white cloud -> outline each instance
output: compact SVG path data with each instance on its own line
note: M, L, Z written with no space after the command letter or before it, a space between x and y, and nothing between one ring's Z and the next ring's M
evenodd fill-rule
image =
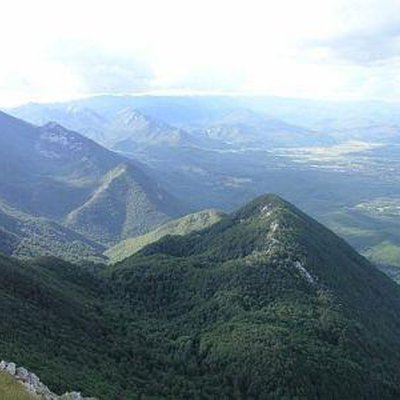
M145 0L82 1L74 0L10 0L3 3L3 19L0 28L0 45L3 51L0 66L0 105L29 100L55 100L98 92L189 91L241 91L282 95L316 97L370 97L399 98L398 90L389 82L397 77L399 64L396 57L399 49L400 3L396 0L274 0Z

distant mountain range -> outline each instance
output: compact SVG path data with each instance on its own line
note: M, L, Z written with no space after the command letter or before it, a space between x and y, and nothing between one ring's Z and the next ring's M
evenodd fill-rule
M53 254L71 259L71 253L75 260L76 253L94 256L98 251L100 255L105 245L114 244L120 240L136 234L142 234L182 212L179 202L150 177L139 163L108 150L91 140L58 124L52 122L40 127L35 126L0 112L0 202L3 221L1 235L2 250L7 254L26 255L48 254L52 248Z
M287 147L325 145L334 143L334 140L326 134L320 133L304 128L286 123L284 121L259 113L246 109L240 109L238 110L230 111L220 116L214 121L202 127L208 137L233 145L246 146L269 149L276 147Z
M12 110L12 114L36 124L43 124L49 121L56 121L66 127L78 131L92 139L109 147L125 152L135 151L134 146L175 145L201 145L207 147L217 146L220 142L231 145L261 146L262 147L320 145L332 143L333 139L326 134L321 134L315 131L290 124L262 113L253 111L240 105L220 106L214 110L210 110L206 103L200 101L199 105L198 116L189 120L182 115L182 120L176 121L179 128L170 125L157 117L158 113L151 107L144 107L144 112L134 107L136 98L131 98L130 104L121 100L121 109L115 110L115 103L119 104L117 99L108 98L109 103L107 108L97 106L95 98L85 106L73 103L52 105L28 104ZM179 114L186 109L184 104ZM146 110L156 115L146 114ZM187 130L194 131L192 136Z
M53 258L45 258L24 262L0 255L0 327L2 334L0 349L2 356L35 371L56 394L71 389L107 400L215 398L223 399L328 399L355 400L370 399L397 400L400 395L400 288L338 237L289 203L274 195L267 195L258 198L212 225L182 236L167 236L150 244L131 257L115 265L75 265Z
M339 129L357 128L361 126L380 125L400 125L400 119L398 115L399 103L382 101L331 101L264 96L158 96L144 95L140 96L122 95L102 95L56 104L40 104L30 103L8 111L30 122L44 114L42 109L46 108L47 117L42 121L34 120L38 124L42 124L50 120L58 120L55 113L60 109L70 108L72 110L91 109L101 116L109 117L126 107L132 107L149 116L175 126L181 127L207 123L237 109L248 109L286 122L292 125L305 127L318 132L327 132Z
M69 105L62 106L31 104L12 111L13 114L18 116L23 119L38 125L46 124L50 121L55 121L69 129L77 131L89 138L108 147L126 152L136 145L143 146L159 145L166 144L175 146L189 144L195 139L182 129L173 127L162 121L144 114L138 110L130 106L124 107L112 113L108 112L102 115L92 109Z

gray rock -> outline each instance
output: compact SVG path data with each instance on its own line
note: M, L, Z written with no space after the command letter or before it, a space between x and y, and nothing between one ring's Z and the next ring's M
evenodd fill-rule
M10 375L15 376L16 372L16 364L11 362L12 363L7 363L6 368L5 366L5 371L9 373Z
M24 380L28 380L30 375L29 371L22 367L18 367L16 370L16 377L19 379Z
M78 392L71 392L69 393L65 393L65 394L61 396L60 400L81 400L83 399L80 393Z
M66 393L60 396L55 394L51 392L49 388L41 382L37 375L28 371L28 370L22 367L17 368L16 364L11 362L7 362L3 360L0 363L0 371L4 371L13 376L25 386L28 391L37 395L42 399L47 400L97 400L94 398L85 398L78 392L72 392Z

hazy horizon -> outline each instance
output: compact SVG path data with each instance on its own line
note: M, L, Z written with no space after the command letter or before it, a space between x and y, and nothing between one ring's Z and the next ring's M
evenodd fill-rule
M300 2L244 1L229 2L225 0L198 2L176 0L165 2L154 0L145 2L118 0L111 3L40 0L34 3L18 0L4 6L6 18L0 29L0 39L4 54L0 69L0 106L5 107L30 102L51 102L104 94L202 95L207 94L229 95L234 94L337 100L400 100L399 70L400 64L400 3L392 0L369 0L348 2L341 0L305 0Z

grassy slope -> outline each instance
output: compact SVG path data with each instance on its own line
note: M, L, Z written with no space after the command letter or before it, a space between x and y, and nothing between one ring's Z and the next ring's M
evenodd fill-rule
M158 240L167 235L184 235L195 231L199 231L219 221L223 218L224 214L216 210L204 210L199 212L187 215L181 218L171 221L144 235L127 239L119 243L115 246L107 250L104 254L113 263L120 261L136 253L145 246Z
M38 396L28 393L22 384L16 380L8 374L0 371L0 398L3 400L40 400Z

